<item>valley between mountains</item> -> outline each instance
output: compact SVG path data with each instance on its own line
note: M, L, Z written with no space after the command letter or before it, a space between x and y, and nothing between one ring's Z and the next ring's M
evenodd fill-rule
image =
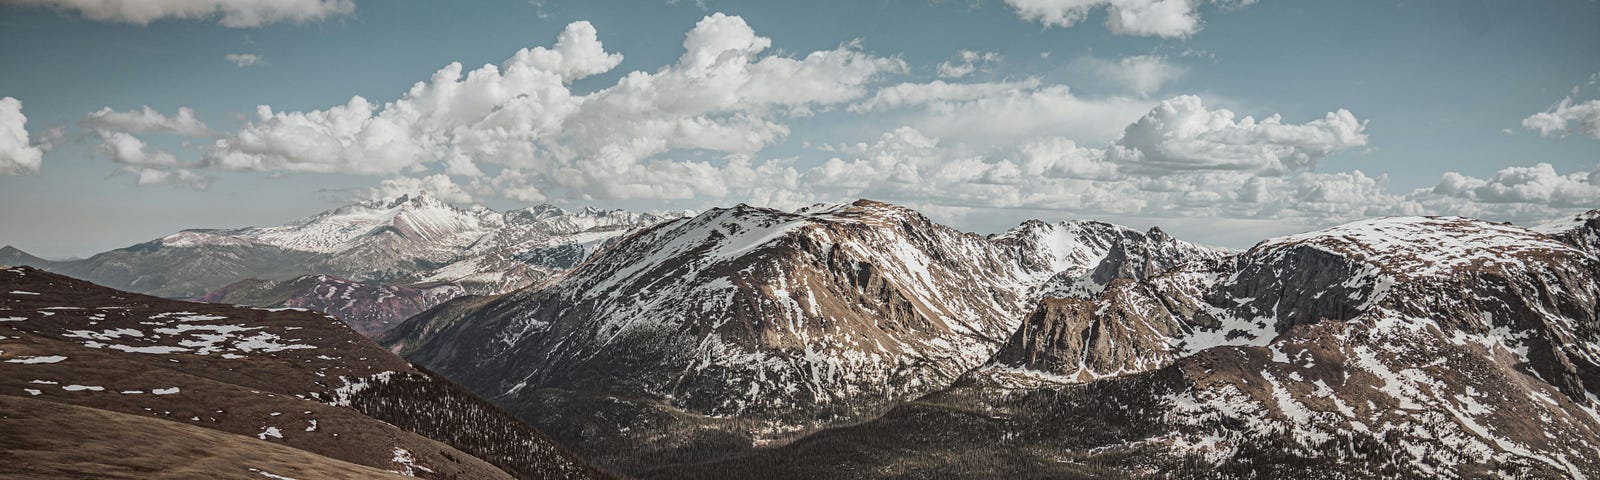
M187 231L77 261L48 261L9 247L1 251L0 340L0 477L439 478L1600 478L1600 209L1544 225L1521 226L1455 217L1385 217L1262 241L1240 252L1195 245L1155 228L1143 231L1095 221L1030 221L991 236L957 231L906 207L868 200L780 210L747 206L650 214L543 206L500 212L415 194L345 206L285 226ZM114 456L133 440L150 449Z

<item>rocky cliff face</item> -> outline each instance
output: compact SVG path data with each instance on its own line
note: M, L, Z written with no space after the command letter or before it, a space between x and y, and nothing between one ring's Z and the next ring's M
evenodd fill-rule
M1597 232L1587 221L1551 232L1459 218L1384 218L1265 241L1229 260L1193 263L1141 281L1114 282L1093 298L1044 300L986 365L969 373L948 389L910 403L862 426L825 432L759 455L706 465L660 469L646 476L690 478L747 473L783 460L791 475L861 478L888 467L914 478L988 478L998 475L1045 476L1108 475L1199 477L1587 477L1600 471L1600 456L1592 449L1600 433L1595 361L1600 355L1600 258L1580 247ZM839 461L816 468L820 451Z
M808 428L858 420L897 403L935 391L992 356L1048 283L1059 277L1098 292L1093 272L1111 261L1107 276L1154 274L1160 267L1218 255L1213 251L1104 224L1027 224L1003 235L987 238L948 229L909 209L868 201L839 205L820 205L792 213L741 206L662 224L628 235L546 287L518 292L465 309L428 312L401 329L430 332L425 338L393 336L388 341L410 352L408 357L491 397L560 435L565 424L579 448L622 463L637 458L637 449L695 449L696 438L683 443L664 432L688 424L731 437L715 441L749 447ZM595 414L594 425L572 426L571 397L593 395L621 404L612 412ZM618 439L584 434L612 429L625 429ZM1117 248L1137 253L1111 256Z
M1087 298L1093 296L1117 279L1141 280L1170 270L1191 261L1221 258L1226 252L1196 245L1173 238L1157 227L1143 232L1107 223L1094 221L1067 221L1054 224L1033 220L992 238L997 243L1010 246L1017 261L1032 271L1052 272L1048 280L1036 287L1029 296L1039 298Z
M1208 427L1224 439L1203 455L1218 462L1248 436L1276 429L1291 442L1284 445L1297 456L1333 464L1351 459L1326 450L1337 442L1384 442L1397 454L1392 468L1418 475L1508 474L1580 476L1600 469L1600 457L1581 445L1600 431L1593 412L1600 320L1600 260L1555 238L1514 226L1451 218L1377 220L1264 242L1241 258L1241 272L1253 272L1258 264L1279 275L1307 250L1326 253L1348 265L1342 278L1308 277L1303 283L1239 282L1225 290L1259 308L1276 300L1279 336L1263 349L1221 350L1177 365L1194 388L1173 395L1166 419L1181 431ZM1216 428L1230 419L1247 423L1248 428ZM1338 301L1325 300L1328 295L1349 295ZM1192 432L1184 441L1200 439Z
M1547 296L1538 285L1557 281L1569 282L1584 269L1582 262L1547 266L1547 259L1562 255L1582 259L1588 255L1553 237L1519 227L1455 218L1398 218L1360 222L1317 232L1268 240L1229 260L1193 263L1142 281L1114 282L1096 297L1071 301L1048 301L1041 305L1012 340L1013 347L995 358L1001 365L1046 367L1039 371L1058 371L1059 361L1034 366L1030 360L1078 355L1091 379L1104 376L1086 365L1097 364L1127 372L1137 363L1147 366L1130 371L1148 370L1177 358L1219 345L1262 345L1292 326L1329 321L1346 321L1379 308L1438 319L1449 326L1479 333L1490 326L1477 325L1479 317L1527 318L1539 311L1525 303ZM1450 292L1494 289L1502 307L1466 307L1468 300L1451 297ZM1587 316L1570 305L1550 306L1554 311L1577 319ZM1099 341L1125 350L1120 352L1091 348ZM1127 355L1129 347L1143 355Z

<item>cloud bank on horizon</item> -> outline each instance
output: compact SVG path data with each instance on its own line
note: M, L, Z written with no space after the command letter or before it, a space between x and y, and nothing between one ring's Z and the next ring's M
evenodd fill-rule
M1367 118L1333 104L1318 118L1288 118L1268 112L1250 115L1211 105L1202 93L1155 96L1187 71L1162 54L1078 59L1085 69L1124 87L1124 94L1081 95L1069 86L1034 76L974 78L1005 58L996 53L962 50L924 76L901 57L872 54L855 39L841 38L836 48L799 53L777 51L741 17L713 12L683 35L681 57L652 71L632 70L600 88L576 88L575 83L617 70L624 54L607 50L594 24L573 21L548 45L522 49L499 63L469 69L454 61L388 99L360 97L318 109L288 110L262 104L237 128L213 129L187 106L169 115L147 106L126 112L107 108L85 114L76 124L98 154L143 185L175 184L205 189L220 172L374 176L373 196L426 190L455 203L494 198L528 202L691 200L711 205L747 203L785 208L855 197L879 198L954 216L989 209L1021 208L1123 216L1293 220L1302 224L1323 224L1379 215L1445 214L1536 221L1600 206L1600 170L1561 172L1548 163L1511 164L1485 179L1447 171L1433 187L1393 192L1386 175L1318 168L1325 158L1373 149ZM144 25L166 19L213 21L228 28L323 20L350 14L356 6L348 0L250 2L14 0L8 4L52 7L96 20ZM1051 28L1072 28L1100 9L1112 34L1184 39L1203 29L1202 9L1218 13L1251 6L1252 0L1004 0L1020 19ZM820 115L893 118L874 141L810 145L815 160L765 154L792 134L792 123ZM30 139L19 100L0 99L0 175L35 174L58 131ZM1579 89L1553 106L1521 120L1522 127L1543 136L1581 135L1600 139L1600 100L1578 100ZM186 151L166 151L145 141L149 135L182 139ZM261 64L257 55L229 54L227 59L241 67Z

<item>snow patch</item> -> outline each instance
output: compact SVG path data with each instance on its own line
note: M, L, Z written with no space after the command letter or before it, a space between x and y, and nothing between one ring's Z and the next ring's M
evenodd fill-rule
M258 439L265 440L269 437L272 437L282 439L283 435L280 429L276 427L266 426L268 427L262 427L262 431L257 435Z
M67 359L69 357L61 356L40 356L36 357L19 357L6 360L6 363L27 364L49 364L58 363Z

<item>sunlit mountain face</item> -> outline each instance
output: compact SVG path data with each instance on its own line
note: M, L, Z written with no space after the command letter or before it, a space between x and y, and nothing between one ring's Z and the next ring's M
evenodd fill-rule
M1368 478L1600 478L1600 28L1600 3L1313 2L1308 0L1003 0L991 2L564 1L376 2L369 0L0 1L0 191L0 478L646 478L653 479Z

